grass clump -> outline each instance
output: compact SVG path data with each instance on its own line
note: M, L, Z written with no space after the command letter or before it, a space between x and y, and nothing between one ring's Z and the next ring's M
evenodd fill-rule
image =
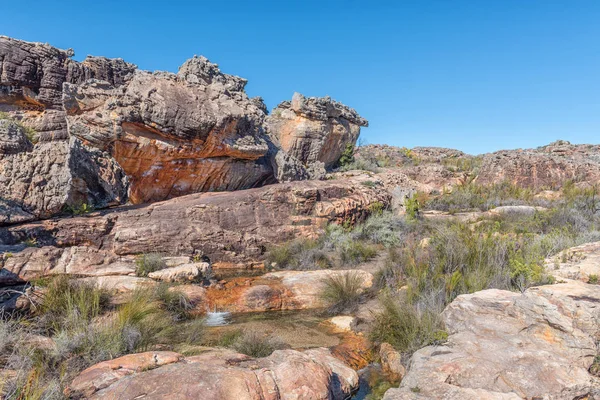
M281 349L286 347L284 343L278 339L259 333L255 331L247 330L238 335L232 343L231 347L240 353L257 358L266 357L273 353L276 349Z
M147 277L149 273L153 272L167 268L166 262L161 254L157 253L146 253L138 256L136 260L136 275L142 277Z
M65 386L82 370L96 363L134 352L145 351L159 345L197 344L201 342L204 330L203 320L191 318L191 301L185 295L163 285L134 291L126 302L118 306L109 303L107 292L81 280L70 280L65 274L39 283L40 299L30 315L1 316L0 321L0 367L18 371L17 376L9 381L3 389L6 398L48 399L61 398ZM53 346L39 346L39 334L51 338Z
M385 342L390 344L400 351L406 353L411 353L427 345L443 343L448 337L439 314L433 310L429 310L421 311L404 302L388 297L386 297L381 300L383 307L383 311L377 314L371 331L370 336L372 341L381 343Z
M353 271L348 272L332 274L323 279L320 297L327 306L330 313L337 314L354 309L360 301L363 292L362 287L363 281L361 275Z

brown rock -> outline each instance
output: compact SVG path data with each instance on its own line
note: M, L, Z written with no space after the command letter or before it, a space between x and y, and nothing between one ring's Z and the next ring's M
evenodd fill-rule
M368 122L357 114L355 110L334 101L327 97L323 98L305 97L295 92L291 102L287 101L280 104L273 110L267 121L270 133L277 139L283 150L309 168L314 165L320 163L326 168L330 168L335 165L348 145L354 146L359 135L361 126L368 126Z
M15 251L10 259L0 260L7 274L18 275L22 281L51 273L71 273L86 276L111 275L115 271L120 274L133 270L134 255L145 253L157 252L165 254L189 256L198 252L209 257L214 268L233 265L243 267L255 263L263 258L267 246L300 237L316 237L329 222L356 221L368 215L370 206L375 203L389 204L389 196L383 189L367 187L351 180L341 181L308 181L277 185L237 192L196 194L142 207L118 209L81 217L19 225L0 229L0 244L16 245L25 240L33 238L41 248L31 248L24 251ZM129 262L129 270L118 263Z
M157 353L145 353L120 358L91 367L75 379L70 387L70 395L83 395L91 399L128 398L137 398L141 396L148 399L180 399L199 398L207 400L237 400L252 399L277 400L283 397L288 399L325 400L346 399L358 386L358 376L354 371L335 358L325 349L314 349L303 353L292 350L282 350L274 352L271 356L255 360L243 355L221 350L214 350L179 361L180 356L174 353L169 353L160 364L156 361Z
M383 343L380 347L379 354L383 371L389 378L391 380L396 382L401 381L406 372L405 368L402 364L401 354L394 349L391 345L387 343Z

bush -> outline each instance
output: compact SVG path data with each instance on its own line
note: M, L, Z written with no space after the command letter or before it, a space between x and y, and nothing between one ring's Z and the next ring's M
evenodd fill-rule
M285 344L278 339L267 336L254 331L245 331L237 337L233 343L232 347L239 352L255 358L268 357L274 350L285 348Z
M323 279L320 297L327 306L330 313L337 314L354 309L360 301L362 293L362 277L357 273L352 271L343 273L332 274Z
M49 333L55 333L65 329L75 329L88 326L90 322L102 312L108 305L109 297L107 292L98 288L94 285L70 280L67 275L60 275L50 280L42 295L36 314L42 327L43 325Z
M429 310L421 311L410 304L389 297L385 297L380 300L383 306L383 311L375 315L375 319L370 333L370 337L372 341L381 343L385 342L390 344L395 347L398 351L405 353L411 353L423 347L433 344L442 344L447 338L447 334L444 329L443 323L437 310Z
M338 162L338 167L343 167L348 165L354 162L354 146L352 143L348 143L341 156Z
M167 268L167 266L162 255L157 253L148 253L139 255L136 260L136 272L137 276L144 277L148 276L149 273L153 272Z
M349 265L356 265L369 260L373 258L377 255L378 251L374 246L358 241L351 241L346 244L340 251L340 256L341 262L344 266Z
M151 296L156 299L161 304L163 309L171 315L174 321L186 320L190 318L190 311L194 308L194 304L190 301L189 297L182 292L173 288L169 284L163 283L157 286Z

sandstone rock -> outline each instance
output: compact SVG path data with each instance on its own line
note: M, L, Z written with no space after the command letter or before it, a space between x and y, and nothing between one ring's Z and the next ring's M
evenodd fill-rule
M148 274L148 277L152 279L167 282L180 282L178 283L196 281L202 278L210 269L210 265L207 263L190 263L152 272Z
M387 375L389 379L396 382L401 381L404 376L406 371L402 363L401 354L394 349L391 345L387 343L383 343L380 347L379 354L382 368L383 372Z
M600 286L571 281L567 283L531 288L522 294L498 290L487 290L468 295L461 295L445 309L443 316L449 335L447 345L427 347L416 352L413 356L407 373L399 389L391 389L385 394L384 400L453 398L468 399L507 399L540 398L557 399L592 398L598 395L599 380L587 372L597 352L596 340L600 332L598 304L600 300Z
M99 276L95 277L79 278L78 280L85 283L92 284L111 292L122 293L130 292L145 287L151 287L157 283L151 279L147 278L132 276Z
M352 316L334 316L326 321L332 325L334 332L348 332L352 331L352 327L355 322L355 318Z
M558 279L573 279L588 282L591 276L600 277L600 242L588 243L565 250L552 257L545 260L545 267L548 272Z
M35 239L41 248L33 248L13 253L13 258L0 260L6 273L18 276L22 281L52 273L69 273L87 276L110 275L109 270L114 269L120 274L133 271L135 256L139 254L157 252L174 256L201 253L210 259L214 268L233 266L245 267L263 259L267 246L300 237L316 237L329 222L357 221L367 216L373 203L389 204L389 196L383 188L368 187L351 180L341 181L307 181L276 185L244 191L196 194L142 207L117 209L81 217L46 221L0 228L0 245L17 245L26 240ZM131 265L127 269L116 263L124 263Z
M519 150L506 150L484 155L475 181L482 184L499 183L506 181L522 186L536 189L561 187L566 181L585 181L591 183L596 183L600 181L600 160L598 156L600 147L596 145L572 145L564 141L564 143L554 143L537 149Z
M200 355L183 359L177 353L144 353L137 355L127 356L94 366L83 372L75 379L69 389L69 393L74 397L83 395L89 399L124 398L179 399L198 398L209 400L234 400L255 399L276 400L280 398L314 400L347 399L358 386L358 376L354 371L335 358L325 349L314 349L303 353L292 350L280 350L265 358L255 359L229 351L213 350Z
M315 169L314 163L323 163L323 167L327 169L335 165L348 145L354 146L360 133L360 127L368 126L368 122L357 114L355 110L334 101L330 97L320 98L311 97L307 98L296 92L291 101L282 102L272 112L266 121L270 134L276 138L284 151L310 169Z
M179 353L161 351L163 352L150 352L128 355L115 359L99 363L81 372L73 381L69 387L69 394L88 397L94 394L94 393L107 387L124 377L135 373L157 368L161 366L178 362L183 358Z
M517 205L515 206L500 206L492 209L488 211L488 214L492 216L504 215L523 216L531 216L538 212L545 211L547 208L522 205Z

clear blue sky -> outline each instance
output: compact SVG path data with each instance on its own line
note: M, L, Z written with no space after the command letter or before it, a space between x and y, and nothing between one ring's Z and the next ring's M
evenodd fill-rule
M579 143L600 143L600 1L554 0L326 1L259 1L136 1L7 1L3 1L0 33L25 40L46 42L61 48L74 48L78 60L89 54L123 58L145 69L175 71L189 57L202 54L220 65L222 71L248 78L247 92L252 96L262 95L270 109L297 91L309 96L330 96L357 109L371 123L362 136L370 143L383 143L411 147L419 145L454 147L474 154L505 148L535 147L560 138Z

